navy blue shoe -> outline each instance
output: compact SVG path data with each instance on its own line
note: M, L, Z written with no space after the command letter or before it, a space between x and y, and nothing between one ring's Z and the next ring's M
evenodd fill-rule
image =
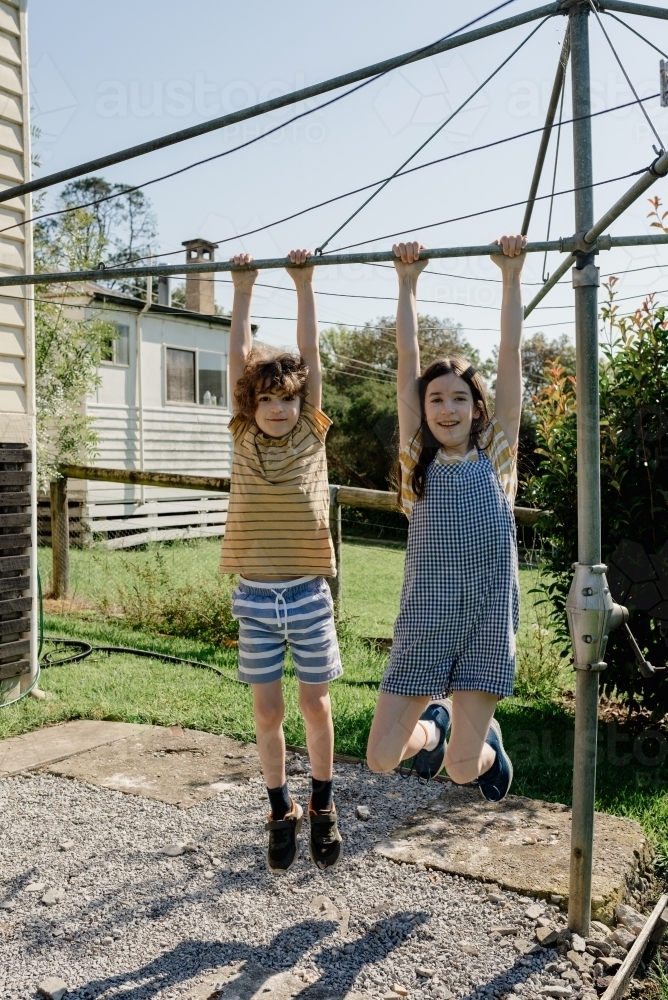
M504 748L500 725L494 718L490 725L486 741L495 751L496 755L495 761L490 769L481 775L472 784L478 786L483 797L492 802L498 802L505 798L511 786L513 778L513 768L512 763Z
M450 726L452 704L449 699L431 701L422 715L421 720L433 721L439 731L439 742L435 749L431 751L423 749L414 757L411 769L415 771L420 781L426 782L437 775L442 769L447 745L446 736Z

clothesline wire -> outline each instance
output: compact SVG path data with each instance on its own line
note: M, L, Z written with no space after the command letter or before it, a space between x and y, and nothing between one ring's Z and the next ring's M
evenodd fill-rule
M665 53L653 43L629 24L614 14L607 10L603 13L617 21L647 44L665 58L668 59L668 55Z

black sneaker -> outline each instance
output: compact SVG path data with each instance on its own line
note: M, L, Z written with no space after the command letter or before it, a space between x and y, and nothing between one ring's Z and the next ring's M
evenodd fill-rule
M426 782L437 775L442 769L447 746L446 736L449 729L452 711L452 702L448 699L431 701L420 719L434 721L439 731L439 743L433 751L422 750L414 757L411 770L415 771L420 781Z
M496 758L491 768L472 783L479 788L483 797L492 802L498 802L505 798L510 788L513 778L513 765L503 745L501 729L497 720L493 719L490 725L486 741L496 752Z
M269 843L267 853L267 865L270 870L277 873L287 872L298 856L298 845L297 838L302 826L303 811L300 805L291 799L291 811L283 819L276 821L270 817L264 827L269 833Z
M309 853L312 860L319 869L325 870L334 866L340 859L342 852L342 837L338 830L336 809L333 802L331 810L314 812L309 806L310 839L309 844Z

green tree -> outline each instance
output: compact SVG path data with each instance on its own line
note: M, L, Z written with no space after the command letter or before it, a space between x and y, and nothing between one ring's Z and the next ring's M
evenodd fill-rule
M602 309L603 331L600 382L601 434L602 554L611 567L609 580L613 596L631 610L631 627L648 660L661 667L667 658L668 612L668 308L658 305L651 294L634 314L621 316L614 302L615 278L607 284L608 301ZM541 519L540 530L547 544L548 580L545 589L557 621L565 655L569 651L564 605L571 578L570 566L577 558L576 428L577 388L574 377L558 363L547 370L547 384L535 395L533 407L537 430L539 466L528 488L531 502L547 512ZM661 716L668 712L668 686L663 675L644 680L639 673L622 629L611 633L606 658L610 666L601 674L604 692L615 692L631 705L641 704Z
M323 407L334 422L327 441L328 459L332 479L340 483L375 489L389 489L397 454L397 423L396 380L397 358L395 321L393 317L382 317L358 331L342 326L324 331L321 338L321 348L324 371ZM463 337L461 327L451 321L420 315L417 320L422 366L445 354L461 353L480 368L479 354Z

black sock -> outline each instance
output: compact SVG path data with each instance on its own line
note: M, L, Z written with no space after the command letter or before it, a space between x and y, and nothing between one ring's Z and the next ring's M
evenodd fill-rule
M333 779L326 781L322 781L312 778L311 808L317 812L330 810L332 806L332 793Z
M276 821L281 820L291 811L291 800L288 788L287 782L276 788L267 788L267 792L271 807L272 819Z

